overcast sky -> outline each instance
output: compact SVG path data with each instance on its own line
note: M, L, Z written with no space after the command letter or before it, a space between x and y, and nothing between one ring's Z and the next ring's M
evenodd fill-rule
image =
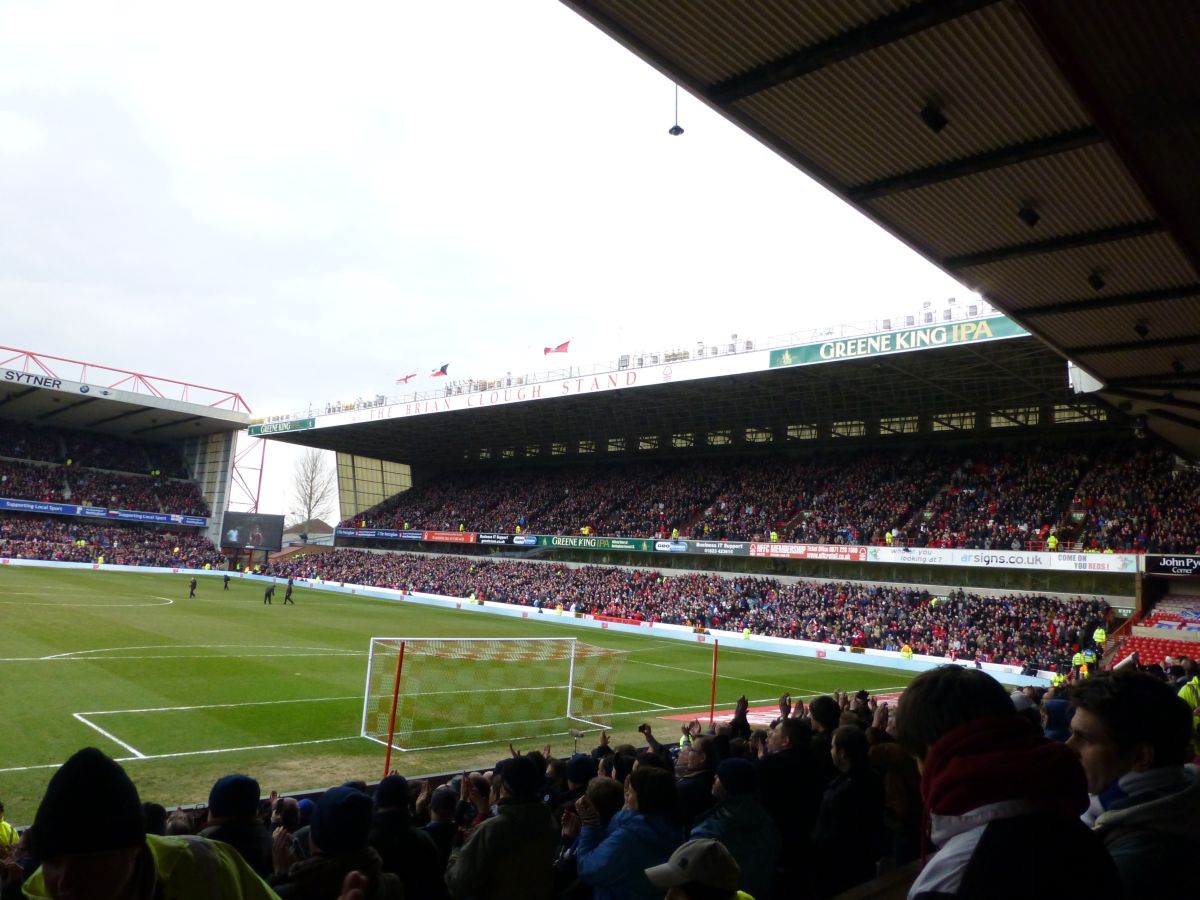
M667 135L674 117L673 83L558 2L287 2L207 0L203 3L1 0L0 34L0 344L239 391L257 416L396 390L395 379L414 371L413 388L429 387L427 373L447 362L454 378L546 369L542 347L572 340L568 364L591 364L632 351L776 334L914 310L968 291L686 93L680 95L681 137ZM283 511L291 454L271 445L263 511Z

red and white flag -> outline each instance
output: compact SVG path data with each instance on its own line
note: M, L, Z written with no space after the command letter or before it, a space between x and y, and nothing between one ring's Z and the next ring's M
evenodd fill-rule
M414 372L400 378L396 379L396 384L403 384L407 385L412 378L416 377L417 373Z
M568 352L570 340L568 340L554 347L544 347L544 356L553 353L564 353Z

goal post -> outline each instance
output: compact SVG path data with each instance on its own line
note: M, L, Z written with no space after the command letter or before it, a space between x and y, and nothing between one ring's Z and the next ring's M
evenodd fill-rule
M609 729L613 708L613 693L625 653L580 642L575 638L371 638L370 644L361 732L361 736L400 752L552 737Z

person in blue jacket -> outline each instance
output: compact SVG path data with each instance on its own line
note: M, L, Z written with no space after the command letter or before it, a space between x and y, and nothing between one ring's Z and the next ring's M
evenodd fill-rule
M583 823L576 847L578 879L592 887L594 900L635 900L639 898L662 898L662 891L651 884L644 869L665 863L684 838L677 817L677 798L674 777L669 771L640 762L627 779L625 787L625 806L612 820L606 830L601 829L590 807L582 800L578 808Z

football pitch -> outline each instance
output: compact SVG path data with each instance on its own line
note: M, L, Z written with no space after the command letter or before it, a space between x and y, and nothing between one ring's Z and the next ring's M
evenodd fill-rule
M262 604L263 584L234 578L225 592L219 577L200 577L196 598L188 599L188 576L6 567L0 569L0 666L4 726L0 743L0 792L9 822L29 824L46 784L59 763L80 747L92 745L121 760L145 799L169 806L203 802L214 780L227 773L244 772L257 777L265 792L321 789L353 777L373 781L381 776L385 747L359 736L370 637L567 637L621 651L624 658L613 699L613 743L644 744L636 726L649 721L664 744L678 739L679 723L668 717L708 712L711 681L712 646L566 625L552 615L518 619L486 615L475 608L444 609L296 588L294 606L284 606L280 587L271 606ZM898 691L911 676L894 670L768 654L720 645L717 706L728 710L743 692L754 706L773 706L784 690L803 698L836 690ZM508 753L507 737L494 742L393 754L393 767L408 776L490 766ZM519 750L550 745L555 756L570 753L575 742L564 736L542 739L514 733ZM442 692L427 702L453 705L455 698ZM591 750L596 734L579 739L580 750Z

